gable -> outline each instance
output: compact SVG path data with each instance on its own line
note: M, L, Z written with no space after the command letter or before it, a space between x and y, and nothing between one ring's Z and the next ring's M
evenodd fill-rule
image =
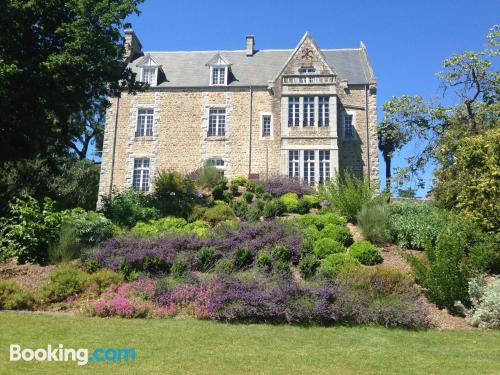
M145 55L137 64L138 67L160 67L160 65L149 53Z

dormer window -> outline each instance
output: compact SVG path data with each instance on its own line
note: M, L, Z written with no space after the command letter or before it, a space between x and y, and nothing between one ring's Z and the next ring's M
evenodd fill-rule
M212 70L211 81L211 85L227 85L227 67L212 67L211 70Z
M158 86L158 81L159 71L161 67L156 60L152 58L150 54L147 54L137 65L140 70L139 73L140 81L148 84L151 86Z
M153 68L147 67L149 68L144 67L143 69L142 67L142 74L141 81L145 83L147 83L151 86L155 86L157 82L157 68Z
M315 73L315 68L311 66L312 67L303 67L299 68L299 74L304 75L310 75Z

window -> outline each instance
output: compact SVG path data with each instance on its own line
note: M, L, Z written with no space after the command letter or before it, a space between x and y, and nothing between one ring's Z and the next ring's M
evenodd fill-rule
M353 116L351 115L344 115L343 118L344 136L347 138L352 138L354 137L353 120Z
M224 67L213 67L212 70L211 84L214 85L226 85L226 68Z
M156 85L156 73L157 69L155 68L142 68L142 74L141 81L147 83L151 85Z
M209 114L208 136L225 136L225 113L226 113L225 109L215 108L211 108Z
M305 150L304 153L304 179L307 184L312 185L314 184L315 178L315 154L314 150Z
M310 74L314 74L315 72L315 68L313 67L302 67L300 68L299 69L299 74L304 75Z
M271 125L272 119L271 115L262 115L262 137L270 137L271 135Z
M303 126L314 126L314 97L310 96L306 96L305 98L304 96L303 109L304 107L303 116Z
M136 137L149 136L153 136L153 123L154 113L153 109L139 109L137 117L137 125L135 135Z
M288 100L288 125L291 126L299 126L299 121L300 117L299 112L299 97L289 97Z
M322 184L330 179L330 151L328 150L320 150L319 153L319 183Z
M289 150L289 172L288 174L289 178L299 178L299 151L297 150Z
M318 120L318 126L329 126L329 97L319 97L319 101Z
M219 169L223 169L225 164L223 159L208 159L206 163L210 166L213 166Z
M134 159L134 165L132 187L140 191L149 191L150 162L149 158L140 158L138 159Z

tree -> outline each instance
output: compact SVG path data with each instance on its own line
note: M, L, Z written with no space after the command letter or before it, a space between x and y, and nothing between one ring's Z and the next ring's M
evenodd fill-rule
M95 152L99 152L102 151L102 146L104 131L106 109L103 103L97 102L92 108L86 111L82 111L71 116L70 122L75 129L79 129L80 134L71 140L69 145L71 154L75 154L81 161L86 158L91 144L95 144Z
M134 75L122 59L124 49L121 29L126 26L124 19L134 13L138 13L138 5L144 0L5 0L0 3L0 114L0 162L31 158L38 155L42 157L66 154L72 140L83 135L81 125L71 119L74 114L87 114L97 102L104 106L107 104L107 97L119 95L122 90L134 91L142 89L142 84L137 83Z

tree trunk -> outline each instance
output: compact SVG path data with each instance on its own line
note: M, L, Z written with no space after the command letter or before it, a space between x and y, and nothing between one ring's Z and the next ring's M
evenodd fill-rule
M386 175L386 191L390 192L391 190L391 157L385 156L384 155L384 159L386 171L385 173Z

